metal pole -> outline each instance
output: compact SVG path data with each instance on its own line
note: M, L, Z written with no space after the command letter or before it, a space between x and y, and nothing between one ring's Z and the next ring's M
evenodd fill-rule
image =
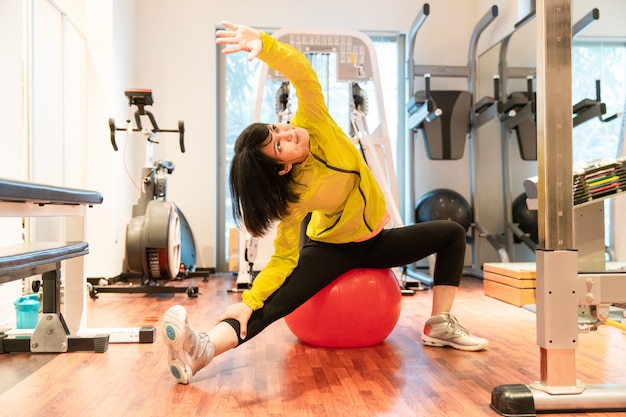
M492 392L492 407L502 415L519 416L533 414L538 410L547 411L570 410L574 411L591 410L626 410L626 386L588 386L576 380L575 358L578 332L578 290L577 286L578 256L574 249L573 216L571 48L572 35L571 12L571 0L537 0L536 12L538 28L537 83L538 207L539 248L537 252L537 343L540 348L540 380L527 386L519 384L498 386Z

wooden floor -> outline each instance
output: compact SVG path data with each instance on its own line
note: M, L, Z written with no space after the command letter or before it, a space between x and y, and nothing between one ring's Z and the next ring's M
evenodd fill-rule
M327 417L414 416L498 416L489 406L493 387L505 384L527 384L539 379L539 350L535 343L535 314L484 296L480 280L465 276L453 312L467 328L491 341L487 350L473 353L446 348L424 347L420 341L421 330L430 310L431 291L424 291L403 298L402 314L395 329L385 342L373 347L354 349L328 349L305 346L296 339L282 320L245 345L218 357L187 386L176 384L168 371L165 346L159 337L154 344L111 344L106 353L31 354L0 354L0 416L78 416L82 417L141 416L249 416L288 417L311 416ZM162 315L172 304L182 304L189 310L192 327L206 330L226 305L239 299L239 294L226 292L234 283L231 275L217 275L204 284L201 278L186 280L183 284L200 286L199 298L189 298L184 294L152 296L134 294L101 294L98 300L88 300L88 327L132 327L159 324ZM613 327L604 327L595 333L581 335L577 352L577 378L588 384L626 384L626 335ZM617 417L626 413L581 413L564 415Z

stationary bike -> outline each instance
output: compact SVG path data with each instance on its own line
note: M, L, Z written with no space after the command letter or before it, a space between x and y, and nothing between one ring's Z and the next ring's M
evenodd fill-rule
M166 198L168 176L173 173L175 167L173 162L160 160L153 162L153 146L157 143L154 138L158 132L170 132L179 133L180 152L185 153L184 140L184 121L179 121L177 130L159 129L153 114L144 108L153 104L152 90L126 90L125 94L129 101L129 107L136 106L135 119L136 127L131 130L143 133L147 141L147 167L142 168L142 191L137 203L133 206L132 217L128 224L126 234L126 260L128 271L110 279L96 278L88 278L91 298L97 298L98 293L108 292L123 293L170 293L185 292L190 297L197 297L198 287L165 286L160 283L192 276L202 276L206 282L209 273L196 270L196 250L192 232L180 208ZM131 132L130 125L131 121L127 119L127 128L118 128L111 117L109 121L111 144L116 152L118 148L115 138L116 131ZM143 127L142 116L146 116L150 122L152 129ZM112 281L125 281L131 284L111 286ZM131 280L139 280L140 286L132 285Z

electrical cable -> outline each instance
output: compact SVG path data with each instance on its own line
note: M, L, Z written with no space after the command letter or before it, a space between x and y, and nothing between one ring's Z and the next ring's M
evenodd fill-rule
M129 105L128 113L126 121L127 121L127 127L125 131L124 143L123 158L123 163L126 174L129 179L134 186L141 194L145 194L145 190L141 187L134 181L133 177L129 171L126 159L126 154L129 135L132 131L131 120L130 115L131 117L131 108Z

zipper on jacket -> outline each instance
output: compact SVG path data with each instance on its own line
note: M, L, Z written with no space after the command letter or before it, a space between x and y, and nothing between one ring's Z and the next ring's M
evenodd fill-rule
M326 161L321 158L314 153L311 153L315 160L323 164L327 168L338 172L356 175L359 179L359 184L358 186L359 192L363 199L364 205L362 216L363 222L369 231L373 231L373 228L369 225L365 216L365 209L367 206L367 200L363 191L360 185L361 181L360 182L361 176L359 171L345 169L331 165ZM337 219L332 225L321 232L324 233L334 228L341 218L341 213Z

